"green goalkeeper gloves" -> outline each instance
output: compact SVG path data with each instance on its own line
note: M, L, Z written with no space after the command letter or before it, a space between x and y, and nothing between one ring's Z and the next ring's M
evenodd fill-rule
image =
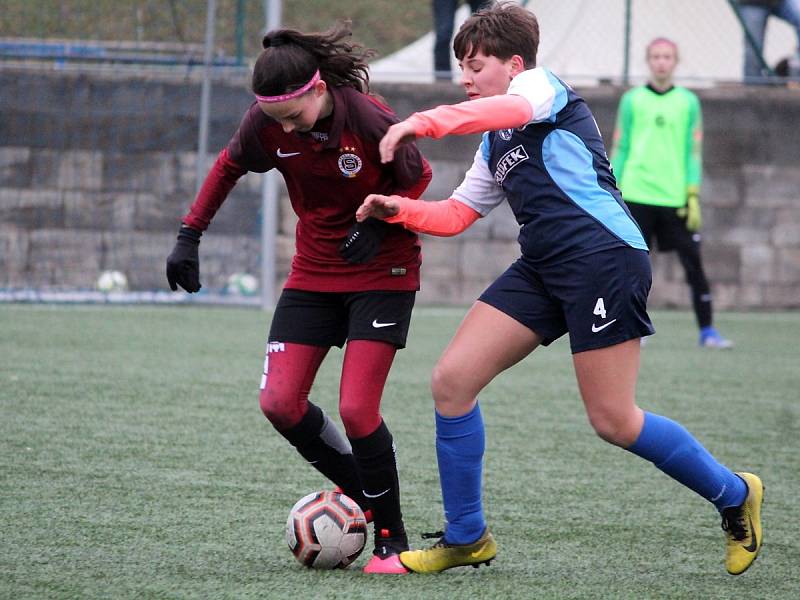
M686 206L678 209L677 212L678 216L685 219L687 229L691 232L696 232L700 230L702 226L702 216L699 198L699 195L695 192L690 192L687 196L687 202Z

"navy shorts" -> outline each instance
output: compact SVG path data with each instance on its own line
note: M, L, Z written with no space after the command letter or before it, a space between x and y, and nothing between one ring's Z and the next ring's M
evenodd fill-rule
M405 347L416 292L378 291L350 292L317 292L289 289L283 289L274 313L269 334L269 342L286 342L326 347L336 346L341 348L347 340L373 340L389 342L398 348Z
M486 289L479 299L505 313L543 337L543 345L548 345L568 331L572 353L607 347L632 339L654 334L654 329L645 308L651 284L651 267L648 252L627 247L618 247L547 266L534 265L524 257L517 260L492 284Z

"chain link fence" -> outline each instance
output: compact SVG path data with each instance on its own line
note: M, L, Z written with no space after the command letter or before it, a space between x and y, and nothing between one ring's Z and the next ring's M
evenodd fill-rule
M638 81L646 76L643 55L646 43L658 35L674 39L682 49L681 77L701 83L742 80L744 47L748 42L736 11L737 0L549 0L524 0L520 2L538 15L542 29L540 62L573 79L593 83L609 80ZM6 66L11 61L49 61L55 66L74 64L157 66L201 66L208 0L146 0L119 2L111 0L7 0L0 14L0 58ZM382 58L375 62L376 79L404 73L415 81L427 79L431 64L432 46L430 1L424 0L405 2L355 0L335 4L316 0L298 0L280 3L284 24L311 31L327 28L336 18L352 18L356 39L378 50ZM265 0L215 0L214 52L215 66L248 68L248 61L258 53L266 19ZM765 73L797 53L798 41L795 32L787 22L772 17L768 22L763 53ZM464 4L456 19L464 20L469 12Z
M5 60L33 61L38 59L53 60L58 67L73 63L157 65L169 66L202 64L207 5L206 0L158 0L117 2L112 0L56 0L32 2L9 0L0 13L0 49ZM257 19L253 18L257 3L240 0L217 0L215 19L215 53L218 65L245 65L247 55L255 52L259 28L263 30L263 7Z

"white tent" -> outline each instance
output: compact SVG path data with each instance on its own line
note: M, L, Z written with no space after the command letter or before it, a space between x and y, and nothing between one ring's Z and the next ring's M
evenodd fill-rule
M741 27L727 0L633 0L631 19L631 48L629 74L631 82L641 82L645 77L644 48L651 39L662 36L672 39L680 46L681 60L676 76L678 80L700 85L718 81L741 81L743 59L743 36ZM605 79L620 82L624 72L625 0L531 0L525 5L537 15L542 30L538 62L576 85L589 85ZM429 32L408 46L371 64L371 78L375 81L433 82L433 33ZM766 29L765 58L771 66L796 48L798 42L792 29L785 22L771 18ZM457 13L455 30L469 16L469 8L464 4ZM457 82L457 65L453 59L453 71Z

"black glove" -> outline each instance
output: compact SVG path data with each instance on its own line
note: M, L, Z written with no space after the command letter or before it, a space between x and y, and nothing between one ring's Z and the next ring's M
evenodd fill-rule
M177 291L179 285L188 292L196 292L202 287L199 281L199 255L198 250L201 235L200 231L184 225L179 231L176 244L166 262L166 273L169 284L172 291Z
M350 228L344 240L339 247L339 253L346 261L352 264L362 264L371 260L377 254L388 227L387 223L379 219L370 217L365 220L357 223Z

